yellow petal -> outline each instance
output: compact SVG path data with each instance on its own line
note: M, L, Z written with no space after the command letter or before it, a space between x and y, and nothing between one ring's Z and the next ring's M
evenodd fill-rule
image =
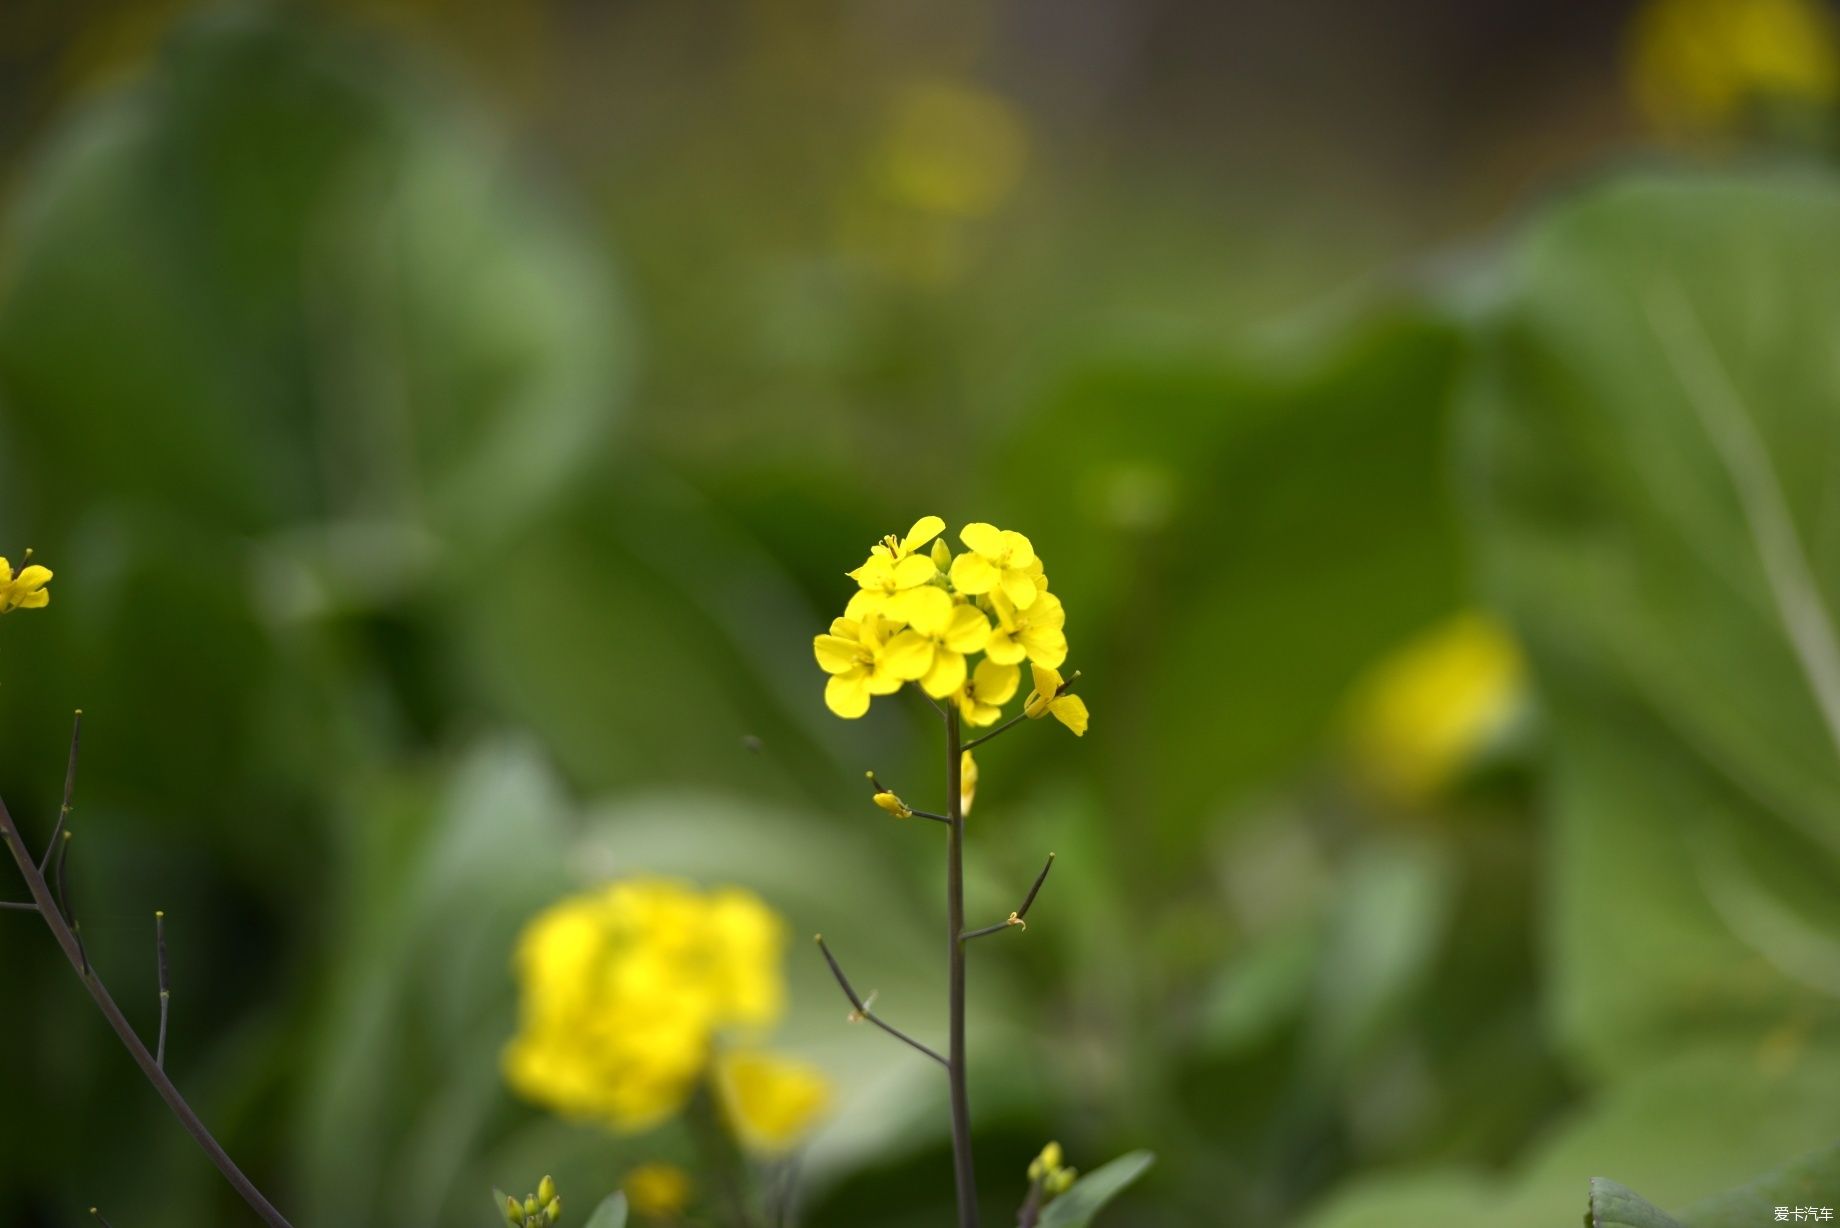
M846 616L833 619L829 629L831 635L851 640L860 640L860 623L856 620Z
M877 658L876 671L902 681L917 680L926 674L933 664L935 646L929 638L911 630L904 630L889 641Z
M921 686L928 695L936 699L944 698L959 690L965 680L967 671L963 655L948 648L939 648L935 651L932 667L921 679Z
M1002 532L993 525L985 522L973 522L964 526L960 532L960 539L969 549L978 554L996 557L1001 553L1004 545Z
M828 673L835 675L857 668L863 664L864 649L857 641L834 635L819 635L814 638L814 655L819 666Z
M844 617L853 622L860 623L872 614L882 611L887 603L888 595L880 590L863 589L853 594L846 605Z
M1062 723L1078 736L1083 736L1089 725L1089 713L1084 701L1078 694L1068 694L1055 699L1050 706L1050 710L1056 719Z
M1018 610L1026 610L1036 601L1039 591L1036 587L1033 578L1023 571L1011 568L1001 572L1001 585L1004 593Z
M1057 668L1064 663L1068 649L1066 636L1057 629L1038 629L1032 627L1020 633L1018 639L1029 660L1037 664L1051 668Z
M29 565L21 569L14 583L27 588L34 588L42 585L53 578L53 571L40 565Z
M960 788L961 816L968 815L971 811L976 794L979 775L978 766L970 750L966 750L961 753L960 776Z
M985 615L974 606L967 604L960 604L951 609L943 637L946 646L955 652L964 653L973 653L983 650L990 637L990 625Z
M717 1078L727 1116L741 1142L756 1151L774 1154L790 1149L805 1135L828 1108L831 1094L829 1081L815 1068L793 1060L764 1053L734 1053L721 1058Z
M895 568L884 554L874 554L857 568L845 574L856 580L862 589L886 588L892 580Z
M970 595L984 594L999 585L1000 572L980 553L968 552L960 554L953 559L950 575L951 583L957 591Z
M1023 570L1031 569L1038 561L1029 538L1020 533L1012 530L1003 530L1000 536L1001 545L999 553L1008 567Z
M866 684L868 676L868 670L855 670L848 673L831 676L827 681L825 692L825 704L835 715L848 719L859 718L868 710L870 699Z
M977 698L989 704L999 706L1009 701L1014 695L1019 684L1020 670L1014 665L1006 665L994 662L987 658L980 662L973 675L973 685Z
M999 664L1012 666L1020 664L1025 658L1026 652L1024 645L1016 638L1005 631L994 631L987 642L985 650L988 659Z
M1063 679L1056 669L1038 664L1031 664L1032 685L1037 693L1051 699L1062 685Z
M923 585L897 594L888 607L900 616L917 631L929 637L939 638L946 632L953 618L954 604L950 595L937 586Z
M893 566L891 584L896 591L910 589L929 581L936 575L936 570L930 557L923 555L908 555Z
M944 530L945 526L943 519L937 516L928 515L922 517L916 521L900 544L903 552L911 552L930 542Z

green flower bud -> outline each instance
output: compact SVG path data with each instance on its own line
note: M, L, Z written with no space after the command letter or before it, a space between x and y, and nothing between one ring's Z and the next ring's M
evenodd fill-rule
M552 1176L546 1174L541 1180L537 1189L536 1198L541 1204L546 1204L555 1199L557 1195L557 1189Z
M514 1228L523 1228L524 1216L522 1206L514 1196L506 1195L505 1214L507 1221Z
M562 1217L562 1206L560 1198L556 1195L551 1197L544 1209L544 1215L548 1224L556 1224Z

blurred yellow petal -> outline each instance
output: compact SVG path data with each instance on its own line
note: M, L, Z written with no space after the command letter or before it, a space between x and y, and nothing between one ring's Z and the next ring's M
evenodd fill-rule
M1083 736L1089 726L1089 713L1083 698L1076 694L1067 694L1053 700L1048 707L1053 716L1078 736Z
M973 684L979 698L989 704L1000 706L1013 698L1020 682L1020 670L1014 665L1004 665L987 659L981 661L973 673Z
M944 644L953 651L961 653L973 653L983 650L989 640L991 628L987 617L973 605L963 604L952 607L943 636Z
M966 750L961 753L960 776L960 793L961 815L969 815L976 795L979 773L978 766L970 750Z
M828 1108L831 1097L830 1082L815 1067L772 1054L743 1052L726 1055L719 1063L717 1081L725 1111L738 1139L750 1150L771 1155L784 1153L801 1141Z
M668 1220L677 1218L688 1206L692 1189L691 1178L684 1170L668 1163L656 1162L641 1165L629 1171L621 1186L633 1215L643 1218Z

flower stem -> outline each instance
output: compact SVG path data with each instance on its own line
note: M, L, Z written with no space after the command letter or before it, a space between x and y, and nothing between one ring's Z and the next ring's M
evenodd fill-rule
M965 1045L966 952L964 944L963 855L964 820L961 792L962 747L958 712L949 706L946 714L948 829L947 899L949 962L949 1023L948 1072L954 1164L959 1228L977 1228L979 1221L972 1150Z
M39 913L94 1002L151 1085L227 1181L270 1228L290 1228L289 1222L273 1207L248 1177L241 1171L201 1121L133 1029L86 958L77 937L57 907L44 876L26 848L23 838L4 803L0 800L0 836L12 854Z

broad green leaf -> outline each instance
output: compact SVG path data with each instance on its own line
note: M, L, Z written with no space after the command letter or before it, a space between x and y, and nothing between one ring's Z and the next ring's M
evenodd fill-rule
M1760 1034L1794 1012L1834 1019L1840 950L1840 899L1830 889L1840 856L1840 559L1833 534L1840 501L1840 373L1830 345L1840 315L1840 190L1825 176L1643 178L1597 190L1559 208L1519 246L1462 399L1481 548L1494 591L1528 645L1553 726L1553 1014L1568 1051L1608 1075L1694 1037Z
M582 1228L625 1228L628 1216L627 1201L623 1193L615 1192L601 1202Z
M1621 1185L1603 1178L1592 1178L1589 1188L1588 1228L1683 1228L1680 1223Z
M1814 1151L1746 1185L1693 1204L1682 1215L1688 1228L1746 1228L1759 1223L1774 1222L1775 1207L1824 1207L1840 1209L1840 1143Z
M1119 1157L1080 1178L1064 1193L1048 1204L1040 1219L1040 1228L1085 1228L1108 1203L1143 1174L1155 1161L1154 1153L1141 1149Z

